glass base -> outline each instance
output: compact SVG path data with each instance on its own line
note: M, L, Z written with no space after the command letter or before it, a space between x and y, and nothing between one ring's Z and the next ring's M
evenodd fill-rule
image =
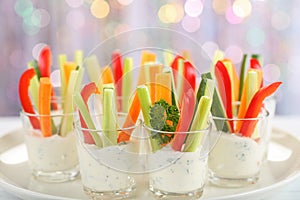
M254 184L259 180L259 174L257 174L251 177L243 178L226 178L217 176L214 172L210 171L209 172L208 176L210 183L211 183L217 186L224 187L232 187L230 188L242 187Z
M77 166L71 169L66 170L62 171L45 172L36 170L32 170L32 173L35 178L42 181L47 182L58 183L70 181L76 179L79 174L79 167L77 164Z
M134 186L124 189L117 190L113 191L98 191L88 188L84 186L83 189L85 193L90 199L95 200L104 200L117 199L121 199L128 198L133 196L133 192L136 190L135 185Z
M154 194L155 198L160 199L171 199L190 200L197 199L201 197L203 193L203 188L198 189L196 190L183 193L179 193L171 192L164 191L153 187L150 185L149 190Z

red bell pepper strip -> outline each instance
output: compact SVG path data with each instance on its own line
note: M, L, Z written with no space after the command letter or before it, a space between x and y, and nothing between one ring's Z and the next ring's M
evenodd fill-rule
M256 118L260 112L263 104L264 99L269 96L273 94L282 83L283 82L274 82L274 83L259 89L255 94L252 99L248 107L245 117L246 119L249 118ZM244 122L243 120L242 126L240 132L243 136L247 137L251 137L252 134L255 128L257 121L258 120L245 120Z
M120 97L122 96L122 82L123 70L122 61L122 57L120 53L121 52L116 51L114 52L113 52L111 57L112 61L112 68L115 82L116 92L117 97ZM118 107L118 111L121 111L122 109L122 99L119 99L117 98L118 104L116 105L120 105Z
M185 80L187 80L189 84L189 87L191 87L195 93L196 85L196 71L194 66L188 61L184 61L184 76ZM183 88L186 89L188 88ZM188 90L183 90L186 91Z
M30 84L31 79L36 75L35 70L32 68L28 69L21 75L21 77L19 83L19 96L22 107L25 113L35 114L35 112L30 99L28 91ZM33 128L36 129L40 129L40 123L38 118L34 116L29 116L29 118Z
M124 127L125 129L131 127L135 125L137 121L141 108L140 102L137 93L135 93L134 97L129 109L128 114L123 125L123 129ZM118 143L128 141L130 138L130 134L131 136L132 129L128 129L130 130L122 131L120 132L118 136Z
M40 70L41 77L50 77L52 61L52 57L50 48L47 46L41 50L38 61L39 70Z
M88 104L87 104L89 97L93 94L99 94L98 88L94 82L92 82L86 85L85 85L81 92L81 95L84 102L88 109ZM87 131L83 131L84 135L84 142L88 144L95 144L95 140L94 142L92 135ZM79 111L80 120L82 128L86 128L87 129L88 127L85 122L83 118L83 117Z
M258 60L254 58L251 58L250 61L250 68L253 69L260 69L261 71L262 68Z
M192 121L195 107L195 98L194 91L191 89L185 93L185 94L183 98L181 110L181 114L178 123L175 133L178 132L180 133L175 134L175 136L172 144L172 148L176 151L181 151L182 147L183 144L186 138L186 134L182 133L183 132L187 132Z
M225 111L226 109L227 118L231 119L232 118L233 118L232 107L232 93L231 82L229 74L224 64L220 61L218 61L215 66L215 74L218 85L219 90L222 101L224 105ZM229 122L231 129L232 133L234 130L234 128L233 121L231 120Z

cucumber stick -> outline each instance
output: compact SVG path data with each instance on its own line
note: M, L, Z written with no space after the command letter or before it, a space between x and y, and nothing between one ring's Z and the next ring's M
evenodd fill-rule
M109 86L111 85L105 85L104 83L103 88L103 115L102 119L103 139L103 145L104 147L113 145L117 145L118 134L117 129L117 117L116 100L116 96L114 87Z
M147 127L151 127L150 120L150 109L151 105L152 105L149 91L147 86L143 85L141 85L137 87L137 92L141 106L142 114L143 114L144 122ZM152 148L152 152L154 152L160 149L160 146L158 142L150 134L149 139L150 137L150 143Z
M74 102L77 106L89 130L94 130L96 129L94 124L87 107L86 106L82 98L82 97L79 92L77 92L74 97ZM90 131L90 133L95 143L98 147L102 147L102 142L101 138L98 134L97 132Z
M208 117L209 115L212 103L212 98L208 96L202 96L200 99L193 121L191 126L190 131L199 131L199 133L189 133L184 148L183 152L192 152L196 151L199 146L200 146L203 135L204 134L205 134L202 130L206 128L207 128Z
M218 91L215 86L213 97L213 101L211 109L211 114L216 117L226 118L226 112L223 103L222 103L220 95ZM218 131L228 132L230 130L229 126L230 127L228 122L224 122L223 120L214 120L216 127ZM210 72L208 73L202 74L202 80L209 79L213 80L212 79L212 76ZM200 86L197 94L197 99L201 97L201 93L202 89L204 93L205 91L205 87L200 85ZM206 84L205 82L202 84ZM198 93L199 93L200 93L199 96Z

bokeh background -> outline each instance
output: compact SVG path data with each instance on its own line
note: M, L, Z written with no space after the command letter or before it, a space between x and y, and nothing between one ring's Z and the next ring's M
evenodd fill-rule
M26 68L27 62L37 57L40 50L45 44L50 45L55 59L57 54L64 53L71 57L76 49L82 49L86 54L99 43L107 38L126 31L142 27L163 27L172 29L192 37L209 57L213 57L213 52L217 49L224 51L227 57L231 58L235 65L239 67L244 53L251 54L263 54L263 63L266 83L280 80L284 83L276 94L277 104L276 113L282 115L300 115L300 79L300 68L299 64L300 54L300 22L300 1L295 0L171 0L92 0L0 0L0 42L1 46L0 61L0 116L7 116L18 115L20 107L18 96L18 81L21 74ZM54 68L58 62L54 60ZM143 37L149 37L146 33Z

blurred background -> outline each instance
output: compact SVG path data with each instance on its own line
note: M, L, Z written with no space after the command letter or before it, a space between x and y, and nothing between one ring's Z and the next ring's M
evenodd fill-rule
M87 54L100 42L107 38L126 31L142 27L163 27L172 29L193 38L207 55L204 59L212 58L214 51L219 49L225 52L226 57L230 57L239 70L243 54L261 54L263 58L263 67L266 83L280 80L284 82L276 94L277 104L276 113L282 115L300 115L300 94L299 85L300 69L298 61L300 53L300 25L298 21L300 17L300 1L296 0L191 0L90 0L0 0L0 42L1 46L0 61L0 116L11 116L18 115L20 107L18 96L18 83L20 75L27 67L27 63L38 56L40 49L47 44L52 48L54 63L54 68L57 67L56 55L63 52L73 59L73 54L76 49L81 49ZM143 34L146 39L149 35Z

